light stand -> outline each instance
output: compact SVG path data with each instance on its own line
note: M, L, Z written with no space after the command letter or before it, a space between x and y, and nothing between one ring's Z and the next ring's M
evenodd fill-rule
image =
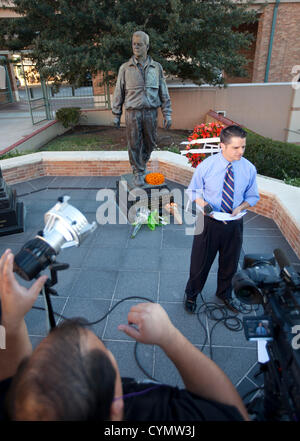
M56 327L56 324L52 305L50 295L58 296L57 291L52 288L58 281L57 274L58 271L65 270L69 268L69 264L55 262L49 266L50 272L51 277L46 282L44 286L41 291L44 297L45 305L48 316L48 320L47 325L48 331L50 331Z

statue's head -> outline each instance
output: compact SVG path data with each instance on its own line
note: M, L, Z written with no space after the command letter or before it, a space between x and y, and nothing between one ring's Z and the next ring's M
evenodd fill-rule
M135 31L132 37L132 48L134 56L138 59L144 59L146 58L149 47L149 35L142 31Z

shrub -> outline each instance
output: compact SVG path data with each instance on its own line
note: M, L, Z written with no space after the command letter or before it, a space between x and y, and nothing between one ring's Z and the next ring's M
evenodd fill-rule
M247 130L247 144L245 154L244 156L255 165L259 174L279 179L284 181L287 177L294 178L300 178L300 146L285 142L275 141L269 138L264 137Z
M69 127L74 128L79 122L80 117L81 113L79 107L70 107L68 108L60 108L56 113L56 119L61 122L64 127L67 128Z

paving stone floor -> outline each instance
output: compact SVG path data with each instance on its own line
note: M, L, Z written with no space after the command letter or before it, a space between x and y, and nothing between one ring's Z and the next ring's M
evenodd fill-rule
M135 238L131 239L132 225L119 223L115 225L99 225L96 231L87 238L80 247L61 250L57 260L70 264L69 269L58 273L57 297L51 297L54 310L66 317L82 316L91 322L99 319L123 298L134 296L141 296L160 303L166 310L173 322L191 342L201 349L221 367L237 387L242 396L263 383L261 376L255 377L258 369L256 342L246 341L243 330L235 332L229 330L221 323L217 324L203 313L191 315L184 311L182 300L188 276L192 237L186 234L186 225L171 224L151 230L144 225ZM16 254L22 245L44 227L44 213L54 205L58 197L65 193L71 196L70 203L80 210L90 222L96 220L96 211L102 202L96 200L97 190L106 188L116 190L118 177L43 177L11 186L16 189L19 201L23 201L26 210L25 229L24 233L0 237L0 254L9 246ZM132 299L122 302L103 320L92 328L114 354L119 364L121 375L142 379L146 377L138 365L134 355L135 343L128 337L116 329L118 324L127 322L127 313L132 305L143 300ZM275 248L281 248L296 269L300 271L300 262L276 225L272 220L248 211L244 219L244 241L240 261L241 266L245 253L272 253ZM182 386L182 382L175 368L160 348L138 344L137 355L142 367L152 376L162 382ZM35 347L47 333L45 311L33 309L25 316L32 342ZM215 261L203 291L205 301L218 302L215 296L217 261ZM183 192L184 188L176 183L168 182L170 189L178 188ZM35 306L44 306L44 300L40 295ZM253 315L263 313L260 309L251 313ZM117 220L119 215L115 205Z

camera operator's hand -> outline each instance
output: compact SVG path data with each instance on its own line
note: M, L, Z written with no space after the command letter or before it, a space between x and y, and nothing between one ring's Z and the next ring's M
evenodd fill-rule
M141 303L132 307L128 315L128 323L135 325L135 327L128 325L119 325L118 329L122 331L139 342L147 344L155 344L162 347L166 346L176 331L176 329L173 325L164 309L158 303Z
M18 328L22 322L26 314L31 308L43 286L47 279L47 276L42 276L28 289L18 283L13 272L13 264L14 256L9 248L7 249L0 259L0 294L2 315L1 322L6 329L6 331L14 330Z
M132 307L128 315L128 322L135 326L127 325L119 325L118 329L122 331L139 342L149 344L155 344L161 347L167 356L174 364L178 370L187 389L191 392L201 397L227 404L236 406L246 420L248 417L247 412L237 392L231 382L222 370L211 360L190 342L184 336L172 323L164 309L159 304L153 303L141 303Z
M7 249L0 259L0 285L1 315L1 325L4 326L6 338L6 349L0 352L0 381L13 376L17 370L20 363L23 359L30 356L32 352L32 345L28 335L26 324L24 318L26 314L31 308L39 293L47 279L47 276L42 276L28 289L20 285L16 279L13 270L13 263L14 257L10 249Z

